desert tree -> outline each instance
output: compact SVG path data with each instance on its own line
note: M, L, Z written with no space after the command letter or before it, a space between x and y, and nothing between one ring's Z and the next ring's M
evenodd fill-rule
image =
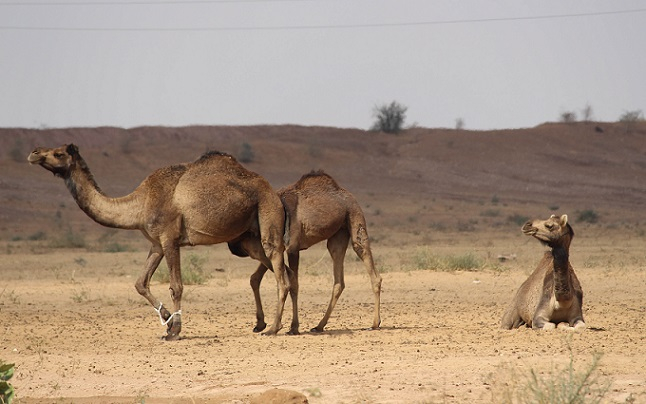
M571 111L566 111L561 113L560 118L560 122L565 123L573 123L577 121L577 117L575 112Z
M245 142L243 142L240 148L238 155L238 160L243 163L249 163L253 162L255 158L255 154L252 147L249 143Z
M583 108L581 112L582 114L582 118L584 122L589 122L592 120L593 116L593 110L591 105L590 104L586 104L584 108Z
M644 113L640 110L633 110L631 111L626 111L619 117L619 121L625 125L625 129L626 133L632 132L633 128L637 122L644 120Z
M619 122L630 123L632 123L644 120L644 115L642 111L640 110L635 110L631 111L625 111L619 118Z
M406 116L407 107L393 100L390 104L384 104L380 106L374 106L373 113L375 120L371 129L375 131L381 131L387 133L399 133L403 128Z

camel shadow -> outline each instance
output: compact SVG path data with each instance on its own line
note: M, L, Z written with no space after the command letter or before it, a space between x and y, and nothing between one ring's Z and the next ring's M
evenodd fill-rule
M424 328L423 326L388 326L386 327L380 327L379 329L365 328L347 328L326 330L323 332L304 331L297 335L290 335L286 333L280 333L275 336L265 336L258 333L248 333L250 335L269 338L276 337L292 337L296 338L306 336L316 337L353 335L356 333L367 333L371 332L376 333L383 332L407 330L418 330ZM183 335L181 338L182 341L209 341L212 343L222 343L223 338L216 335Z

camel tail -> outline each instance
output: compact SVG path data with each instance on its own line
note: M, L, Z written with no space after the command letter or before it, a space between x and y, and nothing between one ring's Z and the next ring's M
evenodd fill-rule
M283 198L280 198L284 210L285 216L284 232L283 236L284 246L288 246L290 242L290 229L291 217L285 201Z

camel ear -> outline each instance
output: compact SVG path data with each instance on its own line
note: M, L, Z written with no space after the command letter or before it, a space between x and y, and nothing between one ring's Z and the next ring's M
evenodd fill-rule
M561 227L565 227L567 225L568 221L568 216L565 214L561 216L560 221L560 225Z
M74 157L78 155L78 148L77 146L73 144L69 144L66 149L66 151L69 155Z

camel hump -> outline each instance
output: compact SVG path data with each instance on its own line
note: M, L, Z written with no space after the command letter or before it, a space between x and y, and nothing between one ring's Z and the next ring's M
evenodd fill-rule
M295 188L303 188L311 185L315 185L321 187L336 189L340 189L341 188L335 180L329 175L322 170L312 170L312 171L304 175L299 179L295 185Z
M223 152L212 150L214 151L208 151L203 154L195 161L196 163L205 162L215 158L228 158L234 161L236 161L234 157L231 155Z
M238 162L235 157L227 153L218 151L207 151L191 165L199 168L200 175L204 173L204 170L211 170L215 172L224 172L228 175L233 177L249 179L261 177L258 174L248 169Z

